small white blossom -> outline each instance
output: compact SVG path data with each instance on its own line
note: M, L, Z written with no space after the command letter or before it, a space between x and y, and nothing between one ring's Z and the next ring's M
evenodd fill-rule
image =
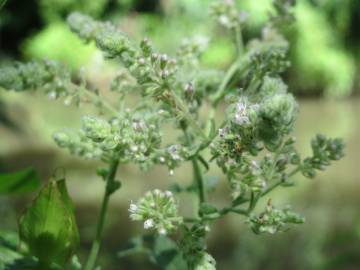
M149 229L153 227L154 225L154 223L153 219L147 219L146 221L145 219L144 225L144 229Z
M129 210L128 211L133 214L137 212L138 208L138 206L136 204L132 203L131 203L129 207Z
M54 100L58 97L57 96L56 92L52 91L53 92L49 92L48 95L49 100Z
M220 24L228 27L230 25L230 21L228 17L224 15L221 15L218 20L219 20L219 22Z

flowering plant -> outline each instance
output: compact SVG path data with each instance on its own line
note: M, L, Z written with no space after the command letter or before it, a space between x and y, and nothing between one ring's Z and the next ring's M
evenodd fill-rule
M233 39L237 50L237 57L227 71L204 68L199 60L207 45L202 38L187 39L180 47L175 56L158 53L147 38L137 44L112 24L100 22L80 13L72 13L67 20L71 30L86 42L94 42L106 57L118 60L122 67L111 83L110 91L118 96L118 100L108 101L99 90L90 87L83 75L74 80L68 71L59 64L51 61L34 61L26 64L20 63L0 69L0 87L17 91L42 90L52 99L63 99L66 105L90 103L98 109L99 115L84 115L80 130L65 129L55 133L53 137L58 146L85 159L102 160L108 167L98 169L98 174L106 181L106 185L96 233L92 249L84 267L73 260L69 267L68 261L73 257L78 237L72 206L63 184L48 184L20 221L21 240L30 247L30 254L36 257L34 264L42 267L91 270L95 268L109 200L112 194L122 186L117 176L119 164L134 163L142 170L147 170L156 165L167 166L170 175L175 175L176 168L189 161L193 168L193 184L189 187L177 186L171 190L161 191L157 189L148 192L136 202L131 202L129 207L130 219L143 222L144 229L158 235L156 241L169 243L175 254L166 265L149 251L163 269L216 269L216 261L207 251L205 242L214 222L232 212L244 217L255 234L286 231L291 225L303 223L305 219L288 209L277 209L270 199L264 211L258 214L257 203L276 188L294 186L293 178L298 172L309 178L343 156L344 145L341 139L331 139L319 134L311 141L312 155L303 159L295 148L295 138L291 136L298 112L298 105L281 76L289 65L287 58L289 44L281 34L280 27L295 20L291 9L294 4L293 0L275 0L273 10L260 38L251 40L245 45L242 37L243 29L246 25L247 14L237 10L233 0L216 1L211 7L211 16L225 28ZM205 176L210 166L216 166L220 168L229 187L231 204L220 209L208 200L208 194L211 190ZM42 226L39 220L45 216L49 218L42 205L47 203L54 206L55 211L63 210L71 229L64 231L56 226ZM195 216L185 217L180 214L177 193L190 192L199 198ZM172 125L182 133L174 143L164 143L164 123ZM136 100L136 105L129 109L126 104L129 94ZM219 123L216 117L226 103L224 118ZM38 247L45 244L54 247L45 250ZM206 118L200 111L207 110Z

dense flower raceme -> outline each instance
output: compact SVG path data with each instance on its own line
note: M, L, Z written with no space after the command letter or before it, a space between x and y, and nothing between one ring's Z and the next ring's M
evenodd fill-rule
M81 74L72 78L69 72L60 65L51 61L34 61L26 64L18 63L0 69L0 87L9 90L43 90L51 99L64 98L65 105L89 103L98 109L93 115L83 116L80 130L65 129L52 135L58 145L83 158L101 160L109 165L109 169L100 169L97 173L107 181L106 196L110 196L120 185L115 178L117 164L135 163L142 169L149 169L155 165L167 166L170 175L174 175L174 170L185 162L192 162L194 179L192 184L184 187L179 184L174 192L156 190L147 192L144 197L130 204L129 210L131 219L143 222L144 229L176 238L178 251L182 254L190 270L216 270L215 260L206 250L206 236L210 230L211 223L230 212L245 216L251 229L256 233L273 233L285 231L292 225L301 223L305 220L288 209L275 209L270 201L262 213L255 214L258 201L277 187L289 187L294 185L294 176L298 173L311 178L344 155L344 142L340 139L332 139L318 134L311 142L312 156L303 158L296 149L296 139L291 136L298 112L298 104L280 76L289 65L287 58L289 44L280 33L280 27L294 19L291 10L294 0L275 0L269 22L264 26L261 37L242 44L241 31L245 26L246 16L237 9L234 0L215 1L211 8L211 16L232 34L238 53L237 57L226 72L201 66L201 57L211 39L201 37L187 38L172 56L157 52L149 40L145 38L138 43L133 41L118 27L110 23L98 22L83 14L74 13L67 17L71 30L86 42L93 42L106 56L120 61L121 65L110 84L111 95L119 99L107 100L96 87ZM214 188L204 175L214 163L223 173L229 187L230 206L220 209L209 201L206 194ZM175 192L191 192L197 195L199 204L194 217L182 217L179 213ZM165 124L175 130L176 140L166 134L168 129ZM223 114L218 106L223 100L226 107ZM217 120L217 115L222 116L221 124ZM135 101L135 105L129 105L128 100Z

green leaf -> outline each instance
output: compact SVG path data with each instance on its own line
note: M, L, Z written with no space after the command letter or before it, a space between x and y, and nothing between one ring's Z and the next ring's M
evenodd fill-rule
M153 249L153 255L156 262L161 268L161 269L168 270L187 269L187 266L175 242L169 238L165 236L156 236Z
M7 0L0 0L0 9L4 6Z
M219 218L220 215L218 209L214 206L208 203L202 203L200 206L199 212L200 216L203 216L209 219L214 219Z
M71 257L78 245L79 241L79 237L72 203L67 191L64 179L57 181L51 181L43 188L38 196L20 219L20 239L27 244L32 255L38 258L41 263L45 265L49 265L53 262L63 266Z
M11 173L4 173L0 174L0 194L20 194L35 191L40 185L40 180L36 172L33 168L27 168L25 169Z
M144 236L133 238L129 243L123 250L118 253L118 257L122 258L123 257L135 254L144 254L148 255L151 261L162 269L167 270L173 270L182 269L187 270L187 265L178 247L174 241L167 236L157 235L144 235Z
M207 172L209 169L209 165L205 159L205 158L200 155L198 155L198 160L202 163L206 170Z

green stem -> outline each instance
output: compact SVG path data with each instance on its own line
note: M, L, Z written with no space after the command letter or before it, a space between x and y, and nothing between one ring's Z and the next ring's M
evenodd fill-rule
M179 96L173 91L171 92L175 102L176 106L180 109L183 114L183 116L186 120L194 129L202 138L206 138L206 136L203 131L197 124L193 117L191 115L187 107Z
M238 69L239 67L239 60L236 60L230 67L226 73L224 78L217 91L214 95L212 99L213 101L213 106L216 107L221 99L225 96L225 89L228 84Z
M193 170L194 174L194 178L197 184L200 204L205 202L206 200L206 192L205 185L202 173L200 167L198 163L197 156L195 156L192 160Z
M240 26L237 26L235 30L236 44L238 52L238 57L240 57L243 53L244 49L244 45L243 41L242 32Z
M200 166L199 167L198 158L198 154L191 156L191 160L193 168L194 181L195 181L198 188L198 190L199 200L200 204L206 201L206 190L204 181ZM187 131L187 127L185 123L181 127L185 136L186 142L189 145L191 145L191 139Z
M75 85L75 86L79 91L80 92L89 97L96 102L100 104L106 109L113 114L117 116L118 112L113 106L100 96L86 88L82 86Z
M113 187L115 182L115 177L119 162L118 160L114 160L110 165L109 172L106 181L106 186L103 198L100 214L97 225L95 238L93 242L91 250L85 266L84 270L93 270L97 259L100 248L102 235L103 233L106 215L108 207L110 197L114 191Z

